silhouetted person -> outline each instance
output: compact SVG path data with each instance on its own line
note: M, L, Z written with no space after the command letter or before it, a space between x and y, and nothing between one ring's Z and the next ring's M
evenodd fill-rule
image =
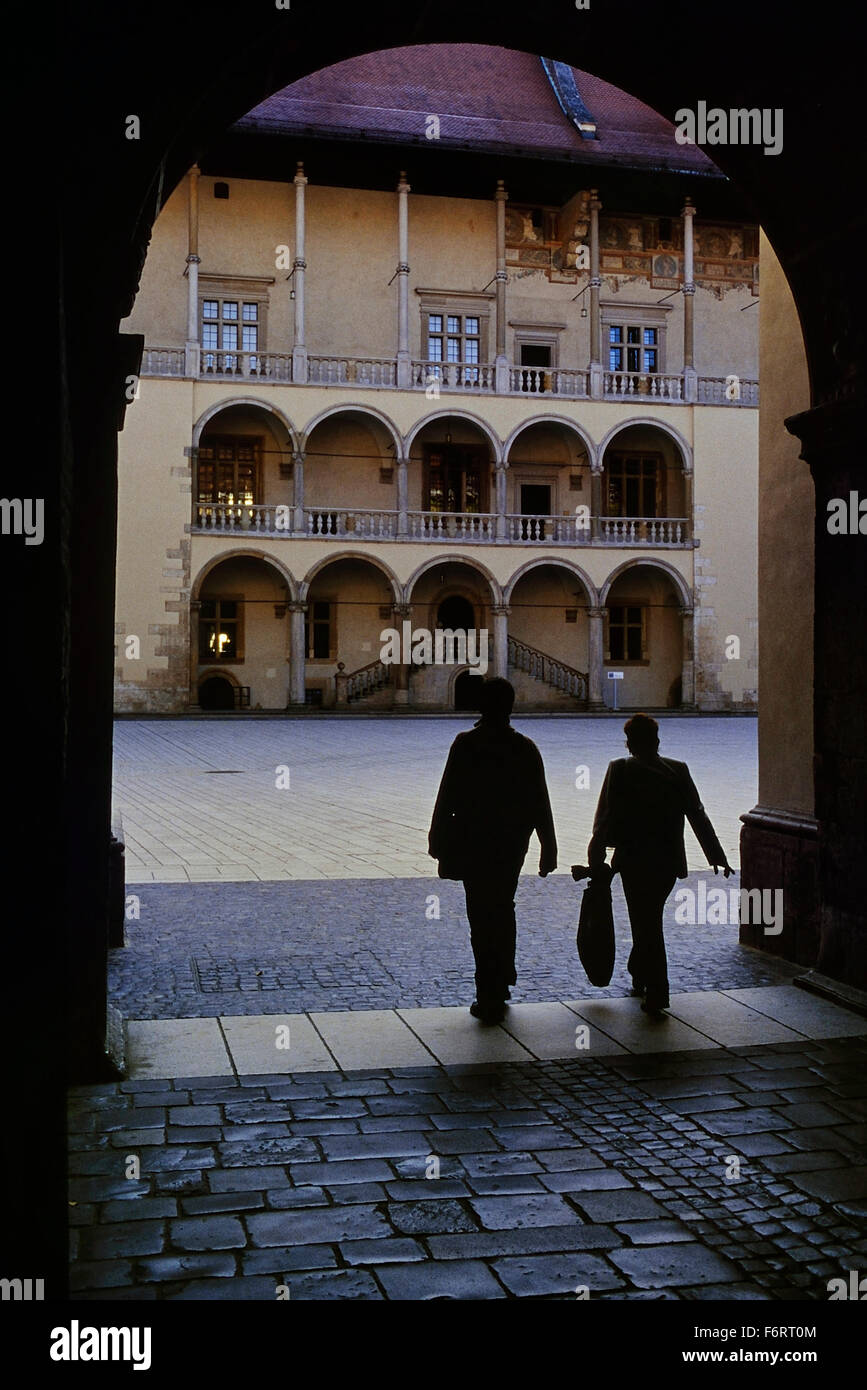
M641 1008L650 1013L658 1013L669 1006L669 987L663 929L663 908L676 880L687 876L683 817L687 818L715 874L721 865L727 878L732 872L685 763L659 756L658 723L644 713L629 718L624 727L630 757L610 762L600 794L587 856L591 874L605 864L606 847L614 846L611 870L620 873L629 914L633 944L627 966L633 981L633 994L646 996Z
M479 682L480 719L472 730L459 734L452 744L435 806L429 836L429 854L440 862L440 876L463 880L475 965L476 998L469 1011L486 1023L503 1019L505 1002L517 978L515 968L516 926L514 897L531 835L535 829L541 843L539 874L544 878L557 867L557 847L542 758L535 744L512 728L509 721L515 693L509 681L496 677Z

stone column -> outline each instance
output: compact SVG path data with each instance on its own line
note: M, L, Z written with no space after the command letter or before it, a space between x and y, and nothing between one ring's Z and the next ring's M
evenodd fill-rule
M394 665L394 706L407 706L409 702L409 679L410 669L408 665L401 662ZM394 604L392 611L392 625L402 634L402 622L411 619L412 608L410 604Z
M506 678L508 671L508 618L512 609L505 605L493 605L491 609L494 624L493 643L493 674L498 677Z
M186 259L188 288L187 327L185 350L185 376L195 378L199 376L200 356L198 312L198 269L200 262L198 251L198 183L200 172L197 166L193 166L188 177L189 200L188 239L188 254Z
M307 606L306 602L293 601L288 604L290 615L290 689L289 707L305 707L306 668L305 637L305 617Z
M402 537L408 535L408 485L407 462L406 458L398 458L397 463L397 503L398 511L397 534Z
M495 500L496 512L495 533L498 540L507 540L507 471L508 465L504 462L498 462L495 466Z
M199 645L199 628L201 600L190 600L189 635L189 690L188 709L196 710L200 709L198 690Z
M591 189L589 205L590 213L590 277L589 281L590 299L590 361L589 365L591 398L600 399L603 394L603 365L601 343L601 325L600 302L601 283L599 243L599 212L602 206L596 189Z
M299 451L293 455L293 530L296 535L307 535L307 528L304 513L304 467L305 457L304 453Z
M606 611L605 607L592 606L587 609L589 623L588 644L588 708L600 710L604 708L602 689L604 658L604 619Z
M598 540L601 534L601 519L603 512L603 466L601 462L591 464L591 474L590 478L591 490L590 510L591 514L591 530L590 537L593 541Z
M694 651L694 608L680 607L679 612L682 619L682 675L681 708L695 708L695 674Z
M398 331L397 360L397 386L408 390L411 384L411 363L409 347L409 277L410 267L408 261L408 195L411 187L406 180L406 171L401 171L398 186Z
M294 181L295 191L295 252L292 281L295 297L294 341L292 355L293 383L306 383L308 376L305 315L305 273L306 269L305 248L305 191L307 179L303 171L303 163L299 161Z
M694 475L692 469L684 466L683 473L684 501L684 514L686 521L685 540L692 540L694 533Z
M495 367L495 392L500 393L507 393L509 389L509 366L506 354L506 291L507 285L505 212L508 195L505 189L503 180L498 180L495 196L496 208L496 271L495 278L496 300L496 344Z
M693 225L696 210L688 197L682 210L684 246L684 282L683 286L684 308L684 345L683 349L684 363L684 400L694 403L697 399L697 376L694 359L694 298L695 294L694 271L694 248Z

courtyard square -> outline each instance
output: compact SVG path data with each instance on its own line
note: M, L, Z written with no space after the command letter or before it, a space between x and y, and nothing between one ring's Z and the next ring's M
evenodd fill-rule
M472 726L473 715L454 718L370 718L118 721L115 726L115 807L123 819L127 882L162 882L431 877L434 863L427 855L427 834L438 786L453 737ZM558 874L568 874L570 863L583 862L599 791L609 760L627 755L622 730L626 716L588 717L515 717L513 726L536 742L544 760L560 851ZM757 729L753 717L673 716L660 718L661 754L686 761L731 864L737 867L741 816L757 802ZM696 872L707 867L695 837L686 829L688 868ZM536 874L539 850L534 836L523 872Z

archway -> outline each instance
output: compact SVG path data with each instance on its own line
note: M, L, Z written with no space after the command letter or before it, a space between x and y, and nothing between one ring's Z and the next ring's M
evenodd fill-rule
M204 711L228 711L235 708L235 685L224 676L220 675L209 675L199 680L198 693L198 703Z

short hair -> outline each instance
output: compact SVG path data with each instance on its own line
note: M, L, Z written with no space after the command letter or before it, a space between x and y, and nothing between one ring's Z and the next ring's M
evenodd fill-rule
M478 707L482 715L502 719L508 719L513 708L515 697L515 689L509 681L501 677L492 677L482 681L478 697Z
M627 720L624 726L624 732L630 747L639 751L654 750L659 744L659 727L657 721L644 713L639 713Z

